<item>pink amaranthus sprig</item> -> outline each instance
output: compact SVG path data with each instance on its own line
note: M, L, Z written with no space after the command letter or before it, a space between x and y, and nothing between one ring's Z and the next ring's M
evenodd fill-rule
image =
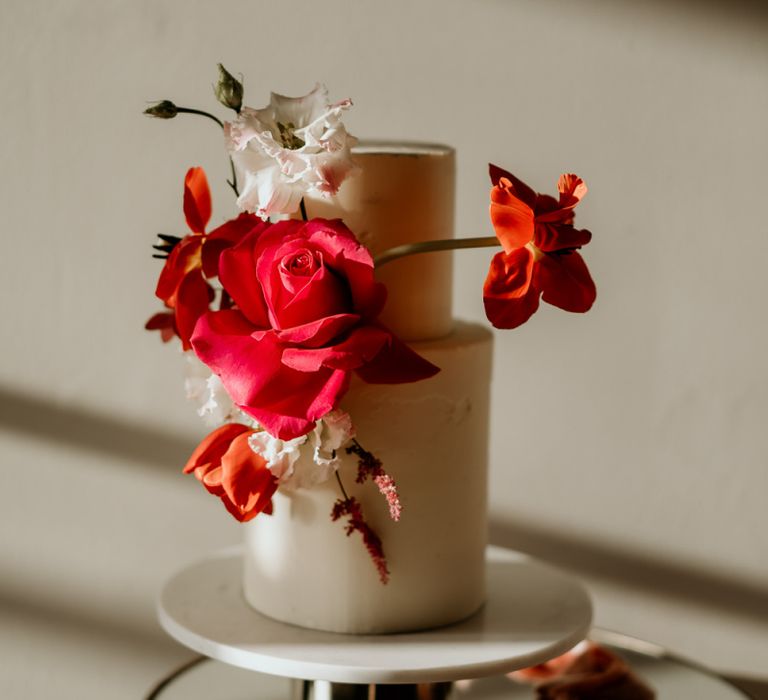
M350 150L356 141L340 120L352 101L329 102L326 89L319 85L305 97L291 98L272 93L268 106L257 110L242 105L243 85L219 64L220 76L214 91L219 102L236 113L231 121L165 100L145 111L151 116L167 119L183 114L202 115L223 129L231 167L230 183L242 213L209 232L212 207L206 175L201 168L191 168L185 176L183 206L189 233L183 236L161 235L155 256L165 260L155 292L166 308L149 319L146 328L159 331L164 342L178 335L184 350L192 351L208 370L206 414L222 416L225 422L203 440L185 467L241 522L271 511L271 496L280 488L304 487L336 475L342 497L333 505L332 520L347 517L346 533L359 532L383 582L390 578L381 540L364 520L361 503L347 495L338 472L340 447L358 457L357 483L371 479L387 501L390 517L397 522L403 512L396 484L378 459L357 442L349 418L338 409L353 376L372 384L408 383L425 379L440 371L382 325L378 318L386 299L386 288L375 280L374 269L403 256L453 249L502 246L493 258L482 293L487 317L496 328L515 328L529 319L542 300L571 312L585 312L595 300L595 287L578 249L590 242L591 232L574 228L574 209L588 189L576 175L563 174L558 183L559 198L539 194L510 173L491 164L491 218L495 236L412 243L385 251L375 259L340 220L308 219L304 202L305 194L333 195L356 168ZM271 221L269 217L293 215L300 210L302 219Z
M387 503L391 519L396 522L400 520L402 508L395 480L384 470L382 462L370 452L364 449L357 440L353 439L352 444L346 448L346 454L355 454L358 458L358 472L355 483L363 484L368 478L372 478L379 491Z

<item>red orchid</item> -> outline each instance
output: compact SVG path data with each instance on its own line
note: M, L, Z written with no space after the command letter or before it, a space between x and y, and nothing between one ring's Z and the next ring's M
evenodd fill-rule
M239 521L244 522L252 519L261 512L272 514L271 498L277 488L277 481L268 468L264 459L250 448L248 439L255 431L242 424L231 423L223 425L208 435L194 451L184 468L184 473L193 473L211 494L219 497L229 512Z
M211 198L208 183L203 169L199 167L189 168L185 178L184 209L186 221L191 232L175 245L169 254L159 278L155 295L164 302L169 311L156 314L144 326L149 330L159 329L163 340L167 342L174 334L178 335L185 350L190 349L190 338L199 317L208 310L215 293L206 278L218 276L218 258L222 251L236 243L247 233L262 223L258 217L245 213L215 229L207 234L205 230L211 215Z
M145 330L158 330L164 343L168 342L175 336L179 335L176 325L175 318L175 314L171 311L159 312L155 314L145 323Z
M516 177L494 165L489 165L492 183L490 213L492 223L503 250L494 256L484 287L484 303L487 317L496 328L515 328L529 319L539 306L539 299L565 310L573 312L587 312L596 298L595 285L583 260L577 249L591 241L591 232L574 228L574 208L588 191L582 178L572 174L562 174L558 182L559 199L537 193Z

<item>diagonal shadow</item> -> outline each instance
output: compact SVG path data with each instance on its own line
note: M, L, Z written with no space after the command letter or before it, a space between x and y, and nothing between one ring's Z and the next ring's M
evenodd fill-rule
M701 0L645 0L641 3L623 3L612 0L591 0L587 2L581 2L576 7L579 12L587 12L597 10L603 15L608 16L613 15L621 19L630 20L638 10L651 10L659 16L659 20L663 21L665 16L669 17L688 18L698 23L710 23L713 28L724 29L730 28L737 31L763 32L768 22L768 4L763 0ZM550 0L556 4L562 4L562 0ZM694 26L691 31L697 31Z
M184 464L194 448L194 441L162 432L151 427L133 423L90 410L58 404L39 398L27 395L7 387L0 387L0 428L26 435L32 438L70 446L135 462L147 467L163 468L176 473L180 465Z
M73 629L97 638L108 639L119 639L124 643L151 653L164 654L180 646L164 633L158 623L151 626L142 621L125 615L117 614L110 616L91 609L85 600L80 604L49 600L38 597L32 597L16 589L0 585L0 618L26 620L28 624L41 628L45 627L62 630Z
M490 539L493 544L518 550L572 571L616 582L624 586L641 589L684 601L722 610L756 621L768 624L768 588L742 580L725 570L720 572L695 566L689 563L666 560L602 543L593 540L510 520L493 519L490 526Z
M573 535L507 519L495 518L490 525L491 543L525 552L570 570L618 582L625 586L644 589L679 599L725 610L755 620L768 623L768 588L740 580L726 571L721 572L653 557ZM147 467L159 468L175 474L194 447L193 441L85 409L59 405L0 386L0 427L35 439L64 444L89 451L125 459Z

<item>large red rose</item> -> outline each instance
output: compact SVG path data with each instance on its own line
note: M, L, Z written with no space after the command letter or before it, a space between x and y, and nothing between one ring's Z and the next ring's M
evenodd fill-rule
M313 219L307 222L288 220L249 233L240 243L222 253L219 264L220 281L237 308L205 313L198 321L191 342L196 354L218 375L234 402L280 439L291 439L309 432L317 420L334 408L347 389L353 371L369 383L399 383L416 381L434 375L439 369L418 355L375 320L384 305L387 290L374 279L373 262L369 252L340 220Z

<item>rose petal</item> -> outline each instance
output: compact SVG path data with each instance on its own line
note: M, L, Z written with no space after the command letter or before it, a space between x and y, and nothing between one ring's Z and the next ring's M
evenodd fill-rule
M311 375L295 371L285 367L285 372L291 372L290 379L282 372L279 379L261 394L267 399L258 406L241 406L242 410L253 416L259 423L273 435L284 440L289 440L306 434L314 428L317 420L336 407L340 399L346 392L349 386L349 373L342 370L329 370L325 368ZM285 378L285 384L281 385L281 378ZM305 392L303 397L298 396L299 392ZM299 377L305 378L300 382Z
M255 241L249 235L239 247L249 247L251 251L248 260L244 258L235 274L241 274L253 279L252 284L257 284L262 291L269 327L274 327L276 309L279 305L278 298L282 291L278 272L275 269L278 259L290 253L298 247L303 247L306 242L298 236L304 225L302 221L287 220L278 222ZM229 255L224 254L222 264Z
M540 262L539 278L543 293L542 298L548 303L570 312L585 312L590 309L596 298L596 289L587 267L579 253L575 252L556 255L545 255Z
M281 362L283 348L274 331L265 332L258 338L251 337L252 327L237 310L207 312L199 321L192 338L192 345L199 358L217 374L235 403L274 435L283 439L291 439L307 433L314 427L316 420L334 408L348 386L348 373L324 368L315 373L308 374L291 369Z
M203 270L206 277L217 277L219 273L219 257L224 250L236 244L252 231L257 230L262 231L269 227L269 223L252 214L244 212L234 219L228 221L215 229L203 239L202 260Z
M426 379L438 373L440 369L421 356L394 335L390 335L390 339L374 359L356 370L359 377L368 383L379 384L389 384L408 383Z
M534 254L527 248L520 248L508 254L501 252L494 255L484 286L483 297L486 315L490 322L497 328L510 329L524 324L538 308L540 291L534 283Z
M378 355L384 345L392 337L390 333L379 327L373 326L365 326L357 328L351 332L348 338L343 341L327 347L307 348L286 348L282 354L282 361L285 365L301 372L309 373L318 371L322 367L343 370L351 370L371 361Z
M369 251L359 243L353 233L339 220L313 219L305 225L311 241L324 250L329 256L325 263L338 270L341 277L347 280L352 298L352 303L355 311L368 319L375 318L381 311L386 300L386 287L375 281L373 260Z
M348 289L339 277L326 267L319 267L311 277L307 278L303 286L291 296L290 300L286 302L278 296L274 311L275 329L289 328L309 323L315 320L343 313L351 308Z
M256 273L264 293L271 325L278 330L306 324L327 316L353 311L349 296L349 287L341 278L326 267L319 267L311 278L301 277L295 280L298 289L292 291L286 288L281 273L279 261L299 251L311 250L325 264L326 252L331 259L335 258L333 248L326 250L307 235L307 224L299 221L285 221L277 223L262 237L254 251L254 258L257 262Z
M360 316L356 314L336 314L316 321L291 328L280 330L276 333L280 342L296 344L310 348L320 347L329 343L335 338L348 330L360 321Z
M211 215L211 196L206 176L204 170L198 166L188 169L185 179L184 200L184 212L188 226L193 233L203 233Z
M266 228L263 233L259 231L259 235L248 235L239 243L221 253L219 260L219 274L222 285L227 292L234 300L244 315L258 328L269 328L270 326L262 288L255 273L255 261L254 252L261 238L270 229Z

